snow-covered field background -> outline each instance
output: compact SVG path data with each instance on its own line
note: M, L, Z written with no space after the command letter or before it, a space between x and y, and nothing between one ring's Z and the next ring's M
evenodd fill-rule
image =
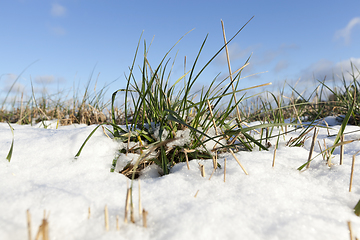
M11 162L6 161L6 157L11 144L12 134L7 123L0 123L0 240L27 239L26 209L30 211L32 218L32 232L34 237L41 222L44 209L48 215L50 239L84 239L88 240L111 239L299 239L349 239L349 231L347 221L351 222L354 235L360 237L360 218L354 214L353 209L360 198L360 160L356 162L352 191L349 190L352 157L360 148L360 141L345 145L344 165L339 166L339 148L334 151L333 165L330 169L320 155L315 159L308 170L300 172L296 169L307 161L312 138L306 140L304 148L284 146L291 137L297 137L300 131L287 134L286 139L280 138L281 142L276 155L275 167L272 166L275 139L271 140L272 146L269 151L240 152L235 154L249 174L246 176L231 154L222 155L219 159L222 168L217 170L209 181L213 169L211 160L190 160L190 171L184 162L174 166L168 176L156 177L156 168L148 169L141 177L141 194L142 206L148 213L148 228L143 228L138 212L138 180L134 181L135 224L123 222L127 184L131 182L123 175L116 173L110 173L111 164L119 144L105 136L101 130L97 131L84 148L80 157L76 161L74 157L81 145L95 126L78 125L60 126L57 130L53 124L47 129L38 126L18 125L13 124L15 137L14 150ZM328 137L327 129L320 129L318 140L325 139L328 146L332 145L335 137ZM106 204L109 210L110 230L106 232L104 224L104 208ZM345 135L345 140L360 138L360 132ZM206 178L200 175L199 162L205 166ZM330 134L337 134L340 125L333 125ZM347 126L345 133L360 129L355 126ZM226 175L226 182L224 182L224 158L227 158ZM120 217L120 230L116 230L116 215ZM313 157L320 151L317 143ZM88 207L92 210L88 220Z

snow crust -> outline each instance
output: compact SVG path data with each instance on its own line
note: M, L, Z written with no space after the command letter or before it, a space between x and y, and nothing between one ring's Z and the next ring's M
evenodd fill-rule
M268 151L240 152L235 154L250 175L245 175L232 155L223 155L218 159L221 166L209 180L212 170L212 161L196 160L190 161L190 171L184 163L177 164L168 176L158 177L156 166L149 167L141 177L141 191L142 205L148 212L148 228L143 228L137 210L138 184L135 180L133 193L136 212L136 224L123 223L125 201L127 185L130 181L123 175L110 172L112 161L119 147L118 143L106 137L101 130L97 131L89 141L78 159L73 158L86 138L95 127L82 125L61 126L57 129L54 123L46 129L41 126L27 126L13 125L15 137L13 157L10 163L5 159L10 147L12 135L7 123L0 123L0 240L27 239L26 210L29 209L32 216L32 230L34 236L46 209L49 214L50 239L82 239L86 240L111 239L278 239L349 239L347 221L351 221L355 237L360 237L360 218L353 213L353 209L360 198L360 162L356 162L352 190L349 194L349 185L352 157L360 148L360 142L356 141L345 146L344 164L339 166L339 149L334 150L333 166L329 169L320 156L315 159L308 170L300 172L296 169L307 161L312 139L307 139L303 148L285 146L286 141L299 135L300 129L281 138L281 142L276 155L275 168L272 167L274 146ZM320 129L318 140L322 143L324 138L329 147L336 137L328 137L327 129ZM104 221L104 205L108 205L110 220L110 230L105 232ZM345 140L360 139L360 131L345 135ZM333 118L330 134L336 134L340 127ZM206 178L201 177L198 162L205 166ZM116 214L120 216L120 231L115 230ZM224 182L224 158L227 158L226 175L226 182ZM359 127L347 126L346 132L359 130ZM317 143L313 157L321 151ZM91 216L88 220L88 207L91 207ZM271 139L272 147L276 140Z

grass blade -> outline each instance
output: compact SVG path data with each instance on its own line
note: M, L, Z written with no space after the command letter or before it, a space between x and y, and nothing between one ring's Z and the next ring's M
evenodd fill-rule
M9 122L8 124L12 132L12 137L13 135L11 146L7 156L6 158L10 163L12 155L13 151L14 139L14 130L12 126L11 126Z

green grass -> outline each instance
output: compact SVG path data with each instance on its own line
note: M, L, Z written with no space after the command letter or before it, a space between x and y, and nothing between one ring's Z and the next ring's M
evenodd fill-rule
M132 152L142 152L152 146L160 146L155 151L155 157L149 157L146 161L155 163L160 166L164 174L168 174L171 167L177 163L185 161L186 157L184 151L191 151L187 154L190 159L197 158L212 159L215 151L225 151L229 148L235 149L239 146L251 151L255 145L264 150L268 150L260 141L255 139L248 133L249 129L243 129L240 117L234 117L234 111L241 102L247 98L244 92L250 89L237 89L242 69L231 78L226 78L219 81L216 75L209 86L204 87L197 93L193 92L193 87L204 71L226 46L218 50L209 61L196 72L198 60L206 43L208 36L206 36L190 69L183 75L179 76L175 83L170 83L170 77L172 73L172 66L167 57L176 44L168 51L160 62L154 68L147 58L149 50L144 40L144 44L142 64L139 68L141 77L137 79L133 69L136 61L141 41L138 44L132 66L128 75L126 88L115 91L112 98L112 107L118 92L125 92L125 102L124 108L125 118L125 126L119 128L115 123L115 115L112 113L112 122L103 124L111 124L113 128L112 135L119 141L125 142L129 141L139 143L138 147ZM179 133L188 130L190 141L176 144L157 145L161 142L179 138ZM236 143L229 143L235 132L241 135ZM206 147L212 140L215 144L213 148ZM242 93L240 99L235 101L236 93ZM230 39L229 43L243 28L246 24ZM83 145L76 156L80 155ZM224 105L224 98L229 99ZM126 100L130 99L130 105ZM215 133L209 134L212 130ZM116 158L113 164L116 164Z
M148 57L151 50L146 41L140 38L136 48L134 58L126 78L127 83L125 88L113 91L112 98L106 102L104 98L108 85L96 91L97 80L93 83L94 69L83 92L75 87L71 98L69 92L63 92L53 95L43 92L42 96L37 96L33 88L29 96L23 93L11 99L11 90L18 80L17 78L4 98L0 112L0 121L19 124L31 124L41 121L46 128L45 120L58 119L60 125L77 123L94 124L98 125L85 140L75 157L79 157L87 142L100 126L104 126L114 140L125 143L129 141L136 144L132 149L122 148L114 158L113 171L119 154L138 153L139 157L135 164L128 164L121 172L132 178L138 175L140 170L150 164L157 164L162 170L163 174L168 174L175 164L186 161L186 154L189 159L212 159L216 153L226 152L230 149L237 151L266 150L272 137L277 141L287 133L287 125L295 126L300 129L299 136L288 143L288 147L302 147L312 127L316 125L316 121L330 115L344 115L344 121L336 137L334 145L328 148L331 157L335 147L340 146L339 140L348 123L359 125L360 113L358 92L360 71L352 63L351 81L347 81L344 74L340 78L341 86L330 88L325 80L317 80L318 84L311 93L300 93L296 87L285 84L277 94L267 91L266 84L244 89L238 89L242 71L250 61L250 57L230 76L224 79L219 79L219 75L214 76L211 82L198 91L194 91L195 84L213 61L241 31L249 23L246 23L230 40L219 49L214 54L203 66L198 66L199 59L203 52L208 36L200 44L194 62L181 75L174 77L173 68L177 59L170 61L170 54L181 39L166 53L159 63L152 64ZM116 100L119 93L125 98L123 106L116 106ZM250 132L260 129L261 133L258 139ZM14 144L13 140L7 158L10 162ZM258 121L259 125L248 127L244 123ZM179 142L184 134L189 136L189 141ZM256 94L249 94L253 88L258 89ZM300 170L306 166L307 162L298 169ZM140 60L141 66L135 65ZM90 91L93 84L95 91Z

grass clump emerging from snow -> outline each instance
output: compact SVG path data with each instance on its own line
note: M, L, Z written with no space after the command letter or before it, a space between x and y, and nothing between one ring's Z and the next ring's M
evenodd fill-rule
M161 169L163 174L168 174L171 167L177 163L193 159L212 159L216 151L225 151L229 148L241 147L250 150L256 145L262 149L268 150L263 144L246 133L249 129L242 131L241 119L234 117L234 111L245 97L245 93L238 101L234 95L249 89L238 90L239 81L242 70L247 63L243 66L232 76L219 81L216 75L209 86L197 92L193 91L194 84L208 66L243 28L242 28L196 73L197 63L205 45L207 38L203 41L194 62L188 71L171 84L170 79L174 63L170 66L168 55L177 43L168 51L156 67L152 67L147 57L149 51L144 40L143 60L140 69L140 80L135 77L134 68L140 45L139 41L132 66L128 75L126 88L115 91L112 98L112 110L114 105L116 94L120 92L125 92L125 103L124 108L125 126L120 127L116 125L114 110L111 124L113 128L112 134L114 138L123 143L119 155L139 154L136 160L119 170L127 175L132 176L139 171L138 166L144 166L155 162ZM116 158L113 163L113 170L120 159ZM224 98L229 99L224 107ZM83 145L76 156L80 155ZM234 139L234 131L238 133Z
M91 77L81 98L76 94L67 102L68 95L64 96L62 92L57 95L44 94L40 97L36 97L32 85L32 94L26 97L24 93L9 102L8 95L20 76L16 79L2 103L0 110L0 121L21 124L32 124L41 122L46 129L48 120L57 119L60 126L77 123L98 125L85 141L75 156L78 157L86 143L100 126L105 127L113 138L120 142L120 149L113 162L112 171L116 170L130 177L134 177L147 165L155 163L161 168L163 174L168 174L171 167L180 162L193 159L213 159L217 152L260 149L265 150L271 146L269 138L277 138L286 133L286 125L303 125L302 121L307 121L298 138L288 142L290 147L301 147L315 122L327 116L342 116L344 120L336 139L336 146L347 124L359 125L360 116L359 80L360 70L351 64L351 82L342 74L341 79L342 87L330 87L325 80L320 81L311 94L298 91L298 89L289 85L291 89L290 97L285 96L289 94L285 87L276 94L269 92L248 97L244 93L250 89L238 89L242 71L249 62L250 58L234 72L229 71L229 77L219 80L219 75L215 76L209 85L196 92L194 88L196 81L202 77L205 70L247 24L247 22L231 39L222 46L204 66L198 68L198 62L207 40L207 36L201 44L195 59L190 68L181 75L173 82L173 69L175 61L170 62L169 55L177 43L168 51L158 64L152 65L148 57L149 48L144 40L144 51L140 54L141 37L138 44L132 65L126 78L127 86L114 92L110 101L104 102L105 87L97 92L95 82L94 93L90 91ZM121 109L116 107L115 99L120 92L126 98ZM143 55L142 63L139 67L140 76L135 72L138 55ZM250 132L257 129L262 132L257 139ZM244 124L259 120L259 125L249 127ZM13 143L7 158L10 162ZM241 97L236 99L237 94Z

